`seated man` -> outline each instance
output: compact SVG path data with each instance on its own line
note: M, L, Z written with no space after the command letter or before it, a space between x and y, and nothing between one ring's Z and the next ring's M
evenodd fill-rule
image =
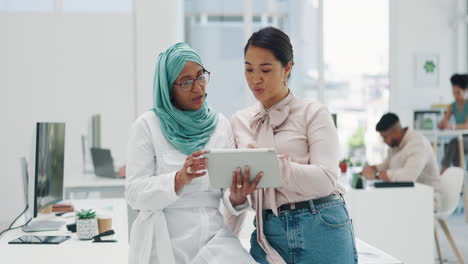
M435 206L437 209L440 184L440 177L438 171L438 167L435 155L429 142L424 136L417 132L408 128L402 128L400 124L398 116L392 113L386 113L380 120L376 126L376 130L380 133L385 143L390 147L387 158L381 164L374 166L365 166L361 174L367 179L380 179L386 181L414 181L434 187L434 200Z

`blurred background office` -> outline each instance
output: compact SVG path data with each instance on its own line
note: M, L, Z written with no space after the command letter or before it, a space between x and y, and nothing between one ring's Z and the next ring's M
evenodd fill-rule
M295 55L295 63L289 86L295 95L320 100L336 115L342 159L352 159L356 162L380 163L385 157L387 149L375 129L375 125L383 114L389 111L397 113L403 125L414 127L414 111L428 108L435 104L447 104L453 101L449 80L452 73L466 73L468 58L468 9L466 0L245 0L241 1L193 0L0 0L0 180L0 230L4 229L24 208L19 157L31 155L35 123L42 121L66 122L65 163L65 178L80 174L83 170L82 144L81 137L89 134L89 119L96 113L100 115L101 146L111 149L116 167L125 164L126 145L129 127L135 118L152 107L152 86L155 63L158 53L177 41L186 41L198 51L211 74L207 100L212 107L229 117L237 110L253 103L254 99L244 81L243 52L244 44L251 33L265 26L274 26L286 32L291 38ZM417 68L421 60L432 60L436 67L433 79L419 75ZM468 259L468 245L460 245L463 255ZM463 220L453 220L461 222L460 227L467 228ZM445 254L454 259L449 249Z

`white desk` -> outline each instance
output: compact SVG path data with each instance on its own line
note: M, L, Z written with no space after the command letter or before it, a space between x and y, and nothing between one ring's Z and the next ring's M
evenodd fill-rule
M0 263L23 263L46 264L65 264L101 263L124 264L128 264L128 236L127 209L125 200L121 199L105 199L103 200L72 200L77 210L84 209L93 208L99 213L111 214L113 222L112 226L116 233L113 238L119 241L116 243L93 243L90 241L82 241L77 238L75 233L68 232L65 227L58 231L38 232L33 234L42 235L71 235L72 238L58 245L10 245L8 242L24 234L20 229L7 232L0 240ZM380 250L356 238L360 264L401 264L402 262L392 257ZM247 250L250 248L250 235L253 230L253 222L254 212L250 211L247 217L244 229L241 233L240 238L242 243ZM41 215L41 219L51 219L52 215ZM73 222L73 218L64 218L69 222ZM63 221L63 218L52 218Z
M357 238L356 239L356 246L358 253L359 264L402 264L402 262L393 257L389 255L383 251L376 248ZM244 248L248 251L250 250L250 237L254 229L253 220L255 216L255 212L251 210L248 213L245 219L244 225L239 235L239 237Z
M458 141L460 167L466 170L465 158L464 149L463 135L468 135L468 130L417 130L422 134L431 140L433 140L432 143L436 156L438 153L437 148L438 142L440 138L450 138L457 137ZM468 222L468 213L467 209L468 203L468 188L467 184L466 177L464 177L462 192L463 192L464 207L465 211L465 221Z
M8 242L24 234L20 229L13 230L6 233L0 240L0 263L6 263L63 264L103 263L124 264L128 264L128 242L127 209L125 199L107 199L103 200L73 200L72 202L77 209L84 208L82 209L92 208L99 212L112 215L112 226L116 233L113 238L119 241L115 243L94 243L90 240L84 241L78 239L75 233L71 233L67 231L65 225L60 231L53 231L29 233L29 234L46 235L72 235L70 239L58 245L10 245ZM54 215L41 215L40 219L46 219L50 218ZM75 218L64 218L69 222L73 222ZM63 221L63 217L58 219Z
M403 262L374 247L361 240L357 238L356 239L356 246L358 254L358 260L359 264L403 264Z
M102 194L108 193L108 196L102 195L108 198L110 197L115 198L123 198L125 189L125 178L114 178L100 177L90 174L77 173L75 174L69 174L65 175L64 180L64 193L65 199L70 199L71 193L78 192L98 192Z
M344 197L351 216L353 220L355 235L361 239L401 260L406 264L434 263L434 231L433 198L433 189L428 186L416 183L415 188L372 188L356 190L349 187Z

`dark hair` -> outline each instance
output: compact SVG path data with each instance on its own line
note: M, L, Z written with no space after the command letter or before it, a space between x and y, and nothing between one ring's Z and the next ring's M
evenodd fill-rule
M386 113L388 114L384 114L376 126L376 131L380 132L384 132L391 128L397 123L399 122L399 119L397 115L393 113Z
M272 27L267 27L253 33L247 42L244 49L244 57L249 47L250 46L254 46L267 49L272 52L276 59L280 61L284 68L290 61L294 64L293 59L293 48L290 41L289 37L282 31L276 28Z
M464 90L466 90L468 86L468 75L466 74L454 74L450 79L452 86L457 86Z

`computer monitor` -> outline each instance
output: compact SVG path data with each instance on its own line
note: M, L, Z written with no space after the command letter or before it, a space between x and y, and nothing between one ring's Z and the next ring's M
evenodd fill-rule
M92 168L93 166L92 161L91 148L101 148L101 114L94 114L89 118L87 135L82 135L81 139L82 151L83 173L88 173L93 174L94 172Z
M101 115L99 114L96 114L92 115L89 121L88 130L88 137L89 147L92 148L90 147L100 148L101 146Z
M63 200L64 167L65 133L65 123L37 123L36 127L35 144L35 154L32 162L30 161L28 181L28 205L29 203L28 213L35 219L39 212L48 206ZM59 229L65 222L49 221L32 221L22 229L27 232L53 230Z
M437 129L437 125L440 123L444 116L444 111L439 109L430 109L426 110L414 110L414 115L413 113L414 120L414 124L413 122L414 129L421 130L435 130Z
M337 128L337 113L332 113L332 118L336 128Z

